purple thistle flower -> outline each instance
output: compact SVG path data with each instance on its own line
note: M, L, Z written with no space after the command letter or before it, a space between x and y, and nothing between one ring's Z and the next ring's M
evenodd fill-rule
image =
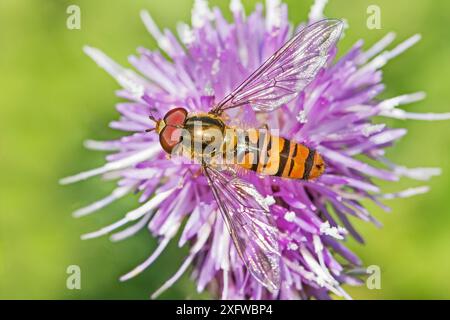
M282 137L307 144L321 152L327 165L326 173L314 181L283 180L249 174L244 177L263 195L279 230L281 288L276 294L270 292L251 276L240 259L227 230L205 178L186 174L193 166L167 159L158 141L158 135L144 132L154 124L148 119L149 113L161 118L176 105L191 111L206 111L233 89L293 35L294 31L287 18L287 6L276 0L268 0L265 17L261 3L247 17L239 0L232 0L230 7L234 17L234 23L227 22L218 8L210 9L206 0L196 0L192 13L192 26L180 23L177 29L180 42L170 30L160 31L147 12L141 12L144 24L170 60L160 52L139 48L139 56L130 56L130 62L138 72L123 68L97 49L86 47L85 52L120 83L122 89L117 94L128 101L117 105L122 118L109 124L112 128L128 132L127 136L115 141L87 141L86 146L91 149L111 152L104 166L60 180L63 184L75 182L100 174L109 179L118 179L118 185L111 195L73 213L78 217L92 213L136 190L140 192L140 206L130 211L119 221L82 237L88 239L112 233L111 240L118 241L131 236L146 226L159 241L157 249L141 264L120 278L126 280L137 275L151 265L171 241L178 241L179 246L190 245L190 252L178 270L152 297L156 297L174 283L192 265L198 292L208 288L215 296L225 299L267 299L330 298L330 293L348 298L342 284L358 285L361 281L349 275L335 256L345 258L347 267L361 266L361 262L342 242L348 235L363 243L362 238L347 219L351 216L380 225L360 203L367 198L386 210L390 210L380 201L387 199L407 197L429 191L427 187L413 188L393 194L385 194L372 182L372 178L394 181L407 177L418 180L427 180L441 172L438 168L407 168L388 161L384 156L384 150L406 134L406 130L390 128L383 124L374 124L373 119L377 116L402 119L437 120L450 119L450 114L420 114L403 111L399 106L424 99L424 92L408 94L385 100L376 99L383 89L381 68L389 61L416 43L421 38L417 34L389 51L383 51L395 39L391 32L368 50L362 51L362 41L357 42L343 57L333 64L331 60L297 98L262 120L251 111L246 116L258 125L266 123L272 128L278 128ZM326 0L317 0L310 11L308 24L320 20ZM372 166L360 160L362 156L375 160L385 168ZM332 59L337 51L333 48Z

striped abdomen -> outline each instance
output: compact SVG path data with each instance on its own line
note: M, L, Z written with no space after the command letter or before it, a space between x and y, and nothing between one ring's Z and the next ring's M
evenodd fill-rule
M188 117L184 123L184 128L188 134L184 136L181 143L185 151L185 155L200 162L215 162L214 157L219 156L224 163L236 165L263 175L277 176L287 178L308 180L317 178L324 172L325 166L321 156L314 150L302 144L276 136L271 135L267 130L230 128L225 125L221 118L207 114L196 114Z
M234 151L234 159L238 165L246 169L254 171L263 175L277 176L286 178L310 180L318 177L325 171L325 165L320 154L304 145L284 138L270 135L266 130L259 130L255 129L243 130L231 129L227 135L226 142L224 145L225 154Z

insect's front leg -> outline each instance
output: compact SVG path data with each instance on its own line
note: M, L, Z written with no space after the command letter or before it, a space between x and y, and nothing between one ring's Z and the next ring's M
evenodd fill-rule
M185 179L186 181L186 176L189 174L195 179L199 177L202 173L202 170L203 166L201 166L201 167L194 171L193 171L191 167L190 167L184 172L182 177L180 180L179 185L178 183L178 188L182 188L184 185Z

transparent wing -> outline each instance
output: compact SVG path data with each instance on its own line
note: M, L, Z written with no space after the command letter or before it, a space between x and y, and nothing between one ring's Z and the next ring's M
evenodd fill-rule
M343 24L340 20L332 19L325 19L305 27L265 62L239 86L210 111L216 114L220 114L225 110L249 104L257 111L269 112L292 100L314 79L319 71L326 63L330 53L330 49L337 43L343 28Z
M241 179L230 177L223 172L220 172L214 168L205 165L203 168L216 201L238 252L248 269L255 278L272 292L279 290L280 284L280 270L279 263L280 255L278 241L278 229L271 223L269 209L265 203L261 194L250 184L245 182Z

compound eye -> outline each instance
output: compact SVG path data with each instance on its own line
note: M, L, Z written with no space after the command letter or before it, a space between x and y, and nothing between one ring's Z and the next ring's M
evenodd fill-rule
M167 112L163 120L165 125L164 128L160 133L160 143L162 147L167 153L171 153L173 148L181 141L182 137L183 127L188 114L184 108L175 108Z
M164 122L168 125L177 126L182 126L184 123L186 119L187 115L187 111L183 108L176 108L171 110L166 114L164 118Z
M182 129L177 127L167 126L161 131L160 136L160 143L162 147L167 153L171 153L174 147L181 141L182 135Z

